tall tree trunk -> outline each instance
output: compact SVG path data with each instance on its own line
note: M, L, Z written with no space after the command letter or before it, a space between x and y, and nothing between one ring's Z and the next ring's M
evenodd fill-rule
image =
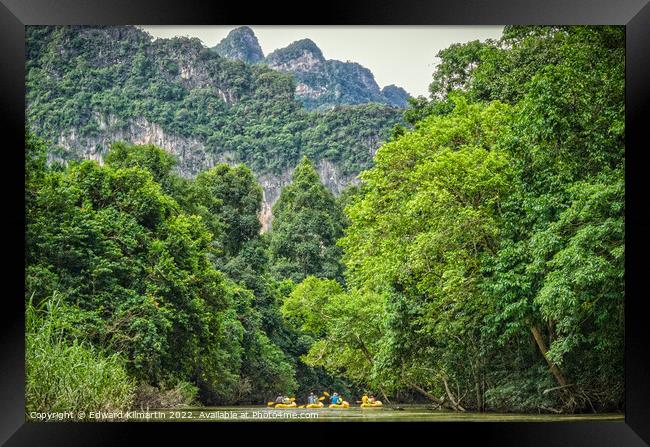
M544 341L541 333L538 326L533 324L530 328L532 334L538 347L547 363L552 373L557 381L561 387L565 387L568 383L563 373L557 365L553 361L549 359L548 354L548 349Z

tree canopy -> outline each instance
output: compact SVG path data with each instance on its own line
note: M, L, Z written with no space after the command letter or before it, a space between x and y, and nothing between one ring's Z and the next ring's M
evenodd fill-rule
M44 342L61 369L77 358L104 366L114 378L129 378L125 387L115 385L114 401L137 401L143 393L130 390L134 384L191 392L204 404L259 403L281 394L335 389L345 393L376 392L387 401L427 402L453 410L549 412L620 411L624 405L623 356L625 269L624 29L616 26L507 26L501 39L453 45L437 54L441 61L432 76L429 98L414 98L403 119L411 126L397 126L369 163L331 129L355 129L357 139L374 138L362 121L349 122L348 108L320 114L315 128L284 119L296 112L292 100L277 105L247 90L247 80L264 83L270 92L291 81L262 68L206 56L215 69L235 71L240 81L231 86L241 102L227 105L230 112L245 115L246 127L233 118L233 145L252 169L264 162L258 146L271 133L285 142L269 144L269 153L301 159L273 209L274 220L270 232L260 235L261 188L248 165L220 163L192 178L176 175L175 158L157 147L114 143L103 165L91 160L47 163L47 144L28 131L26 138L26 297L30 326L30 402L40 402L37 375L46 374L33 349ZM322 183L312 160L330 150L365 168L357 183L335 198ZM171 102L194 100L199 93L168 82L146 83L157 76L144 52L134 56L125 90L137 96L133 82L164 90ZM69 42L78 52L79 76L86 74L89 36L86 31ZM45 82L42 65L29 65L31 82ZM50 51L33 41L28 47L58 66ZM250 115L251 100L266 111L261 122ZM370 104L362 112L381 120L385 110ZM27 112L46 129L49 121L37 108ZM44 30L49 39L70 39L66 31ZM136 113L169 114L152 103L142 109ZM310 150L300 151L294 137L312 140ZM286 125L280 133L272 133L265 119ZM165 43L182 49L197 42L180 40ZM101 82L102 69L94 64L92 82ZM78 383L88 383L89 365L77 377ZM157 47L143 37L143 49Z
M437 54L442 59L433 76L430 98L413 99L404 117L414 129L397 128L391 140L378 150L372 168L361 173L362 187L346 203L347 227L338 243L343 250L346 290L332 289L325 280L307 278L284 303L283 312L302 321L304 331L321 333L304 360L320 365L382 392L418 395L455 410L472 409L567 411L619 410L623 403L624 197L624 35L620 27L506 27L500 40L453 45Z
M321 182L312 162L304 157L294 171L291 184L283 189L279 198L273 209L274 220L269 249L274 271L280 276L299 282L311 274L327 278L342 278L342 268L339 261L340 251L336 244L337 239L341 236L343 225L342 211L334 197Z

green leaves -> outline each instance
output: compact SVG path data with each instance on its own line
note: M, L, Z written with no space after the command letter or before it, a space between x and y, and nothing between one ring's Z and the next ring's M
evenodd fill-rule
M418 129L382 147L377 156L377 166L363 174L367 190L363 199L355 203L346 210L352 223L340 243L346 250L344 259L349 269L349 281L356 285L384 289L394 280L406 280L422 274L422 288L427 281L437 281L445 271L433 272L434 265L447 255L452 263L463 253L454 250L471 250L471 256L478 255L481 249L493 249L496 232L495 212L501 200L508 193L511 174L506 156L497 149L487 150L482 146L494 139L495 114L503 117L502 106L496 104L487 109L461 102L448 117L433 117L419 124Z
M410 399L415 392L453 408L536 411L550 407L568 411L620 409L623 403L623 325L625 230L624 141L624 35L621 27L506 27L502 40L455 45L441 52L431 88L432 100L414 99L404 118L413 128L397 128L369 161L394 116L381 106L342 107L316 115L299 110L294 100L292 79L264 68L227 61L201 51L199 42L177 39L164 45L133 39L159 52L160 62L136 51L131 65L99 68L93 58L92 35L64 30L34 31L28 47L30 119L49 132L68 126L83 126L84 136L97 132L89 115L62 116L63 101L113 110L121 120L139 114L178 131L199 135L217 153L229 151L229 159L246 161L254 169L283 170L304 155L338 162L348 174L363 166L362 183L336 199L322 184L314 164L304 156L274 208L273 231L260 237L258 215L262 191L248 167L220 164L190 180L172 174L174 159L156 147L115 144L103 167L89 160L58 169L46 168L43 144L28 135L26 148L27 292L36 303L60 292L68 309L61 321L66 342L83 333L89 343L125 356L128 374L157 385L192 380L205 403L263 400L273 394L331 385L371 388ZM178 79L185 53L195 54L211 83L191 87ZM72 68L53 56L42 40L78 51ZM117 97L102 89L118 78L125 82ZM141 98L141 77L151 78L147 99ZM49 71L67 74L61 82L52 80ZM165 55L174 50L176 69ZM100 79L86 83L88 71Z
M527 324L538 322L544 327L549 347L547 358L564 369L570 380L597 394L602 405L618 405L622 396L618 394L622 371L622 315L624 291L622 254L624 250L624 188L623 183L624 147L620 123L623 118L623 67L621 29L614 27L570 27L557 30L547 29L539 35L534 29L510 30L516 36L513 51L521 57L531 48L546 48L555 64L537 66L514 109L511 132L503 141L503 146L511 155L518 178L513 196L503 207L505 218L504 239L490 270L493 274L488 284L497 313L490 317L492 333L501 333L500 341L511 340L525 333Z
M367 383L381 383L388 390L411 388L447 393L440 380L449 380L468 395L463 405L528 408L559 405L568 410L591 404L614 409L621 403L622 319L624 288L623 77L621 29L609 27L508 27L501 41L455 45L440 53L442 61L434 75L431 101L414 100L407 116L415 130L397 132L375 155L375 167L362 173L362 193L345 208L350 224L338 243L344 250L349 306L370 290L382 297L387 325L373 354L375 368L362 371L349 367ZM307 357L313 364L354 365L352 358L329 351L333 328L326 331ZM575 386L576 399L539 393L564 373ZM541 343L531 339L532 326L538 333ZM351 327L369 329L359 322L351 322ZM507 405L503 392L512 396Z
M623 211L620 207L624 202L624 180L621 171L605 175L595 183L578 183L570 189L573 197L570 205L544 233L553 235L562 242L558 250L554 250L546 263L547 273L535 301L545 319L556 323L557 339L551 344L551 354L558 363L562 363L567 354L573 352L590 337L595 336L601 346L604 341L610 346L610 353L620 360L622 352L616 353L622 340L613 338L603 339L602 333L615 333L622 322L622 299L624 288L624 224ZM599 334L589 334L598 327ZM584 332L589 325L594 328Z
M345 293L338 282L310 276L298 285L284 301L281 309L283 317L301 326L301 330L318 338L311 346L307 354L303 356L303 361L309 366L321 366L333 374L341 374L359 384L370 384L374 362L374 357L378 350L384 325L383 296L371 293Z
M219 165L192 180L182 180L170 172L173 160L158 147L115 144L103 167L89 160L58 171L48 170L38 157L39 143L29 136L27 150L31 165L25 190L29 196L26 294L36 302L45 302L54 294L60 294L66 305L58 317L66 340L75 337L107 352L121 353L129 376L162 389L181 381L199 388L202 402L218 403L269 399L269 394L292 392L297 386L293 361L265 334L262 313L269 310L279 315L277 307L265 307L257 302L277 293L264 276L267 261L265 242L260 240L257 216L261 201L261 188L247 167ZM63 352L77 353L76 347L66 348L65 343L47 348ZM231 280L226 274L251 287L259 297ZM236 266L245 263L245 272Z
M244 163L257 173L281 173L295 166L303 154L317 161L325 159L337 163L345 175L355 174L371 165L373 151L387 137L391 128L401 120L400 111L385 104L364 104L340 107L333 111L309 112L295 99L295 80L293 76L258 64L247 64L220 57L196 40L183 38L153 40L145 32L134 27L85 28L81 27L32 27L27 30L28 71L27 76L27 119L32 129L51 141L59 141L60 135L70 135L71 151L60 158L78 155L95 146L103 153L108 149L105 142L126 134L143 119L160 127L167 135L198 140L212 156ZM119 162L130 166L148 163L155 179L168 191L167 184L159 177L167 161L152 159L144 150ZM181 157L178 168L188 174L196 174L197 166ZM333 90L321 99L340 103ZM342 100L355 103L360 101L348 92Z
M244 165L238 165L232 168L225 164L220 164L198 175L193 183L191 191L191 198L188 202L188 206L202 216L209 225L216 239L226 255L235 256L247 242L257 238L261 227L258 217L262 200L262 189L252 172Z
M296 322L301 326L301 330L312 334L318 336L324 333L328 318L337 318L337 315L324 313L325 307L333 296L343 293L343 290L339 283L333 280L319 279L313 276L309 276L294 288L290 295L286 298L282 304L281 310L283 317Z
M106 164L118 168L138 167L148 170L153 176L154 181L160 184L165 188L169 188L170 176L172 167L176 164L174 157L163 150L153 145L128 145L122 142L113 143L105 159Z
M294 171L291 184L283 189L279 198L273 208L274 219L269 248L272 269L278 278L286 278L299 282L310 275L317 275L321 277L342 279L342 268L339 261L341 253L335 243L342 231L343 221L342 212L333 196L321 182L313 164L305 157Z

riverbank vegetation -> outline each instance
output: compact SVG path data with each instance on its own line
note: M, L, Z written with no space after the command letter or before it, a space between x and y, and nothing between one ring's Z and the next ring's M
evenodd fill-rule
M26 297L28 304L28 408L53 410L82 404L77 400L50 399L40 377L47 372L47 357L61 370L74 360L88 366L71 371L77 384L101 364L107 378L95 395L108 408L162 401L163 390L175 390L174 405L194 401L209 405L266 402L279 393L305 396L311 391L336 390L350 397L365 390L379 394L385 402L422 402L456 411L581 412L623 411L624 201L624 30L620 27L533 27L506 27L500 40L453 45L440 53L429 98L415 99L403 117L408 126L397 126L356 185L336 199L321 183L312 161L304 157L274 208L272 231L260 235L261 188L247 166L218 165L190 180L173 175L173 158L157 147L114 144L103 165L88 160L64 165L46 164L46 145L28 132L26 139ZM56 337L48 335L52 317L58 321Z

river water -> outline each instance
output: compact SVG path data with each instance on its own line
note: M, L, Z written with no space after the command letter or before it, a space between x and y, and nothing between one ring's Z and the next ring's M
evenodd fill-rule
M399 409L388 407L368 409L353 407L346 409L302 409L298 408L282 409L276 409L259 406L208 407L155 411L159 415L154 420L182 421L247 422L259 421L266 422L272 421L283 422L320 422L333 421L370 422L376 421L383 422L400 422L415 421L438 422L542 422L573 421L624 421L624 415L619 413L566 415L546 414L494 413L474 413L470 412L460 413L428 409L424 406L410 405L402 405Z

